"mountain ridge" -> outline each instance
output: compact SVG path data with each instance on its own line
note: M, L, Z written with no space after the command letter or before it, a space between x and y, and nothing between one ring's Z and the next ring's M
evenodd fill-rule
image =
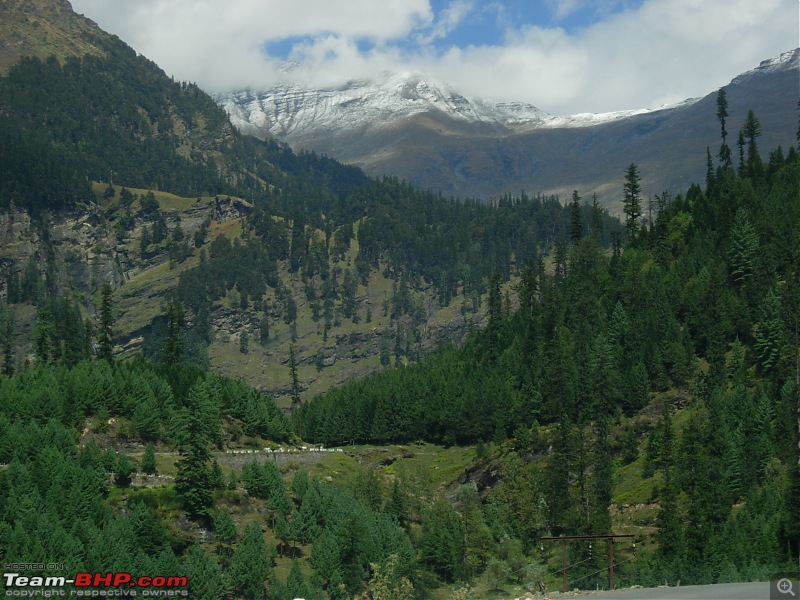
M246 102L237 102L234 94L214 96L239 129L262 138L273 137L294 147L321 152L346 163L360 166L370 175L393 174L421 187L456 196L470 196L486 200L522 190L568 196L574 183L597 195L607 206L619 208L618 198L624 169L631 162L649 162L649 147L657 143L665 148L669 159L657 178L644 181L645 193L683 192L690 181L704 177L696 167L707 146L716 149L719 139L714 103L715 92L656 109L551 116L531 105L522 104L515 119L503 114L501 103L471 100L451 90L450 96L464 99L476 114L490 106L492 118L466 119L470 111L443 110L435 103L417 103L412 110L392 110L398 101L375 105L389 92L404 88L386 86L387 76L376 86L385 93L359 96L359 90L373 90L361 83L310 91L296 84L291 88L303 97L302 114L280 100L279 91L247 92ZM727 86L731 103L729 129L739 126L751 107L762 121L763 147L789 146L793 141L796 100L796 73L800 59L800 48L763 61L756 67L735 77ZM597 164L607 165L598 172ZM321 102L327 109L317 110ZM686 151L693 155L686 161Z
M514 125L542 122L550 115L528 103L468 98L447 84L420 73L409 72L393 73L386 72L375 79L352 81L339 85L315 89L292 83L282 83L268 90L259 91L249 90L216 95L215 99L228 113L233 123L244 131L263 137L267 135L297 139L313 134L320 126L341 131L350 129L390 127L396 121L423 113L436 111L457 121L508 128Z

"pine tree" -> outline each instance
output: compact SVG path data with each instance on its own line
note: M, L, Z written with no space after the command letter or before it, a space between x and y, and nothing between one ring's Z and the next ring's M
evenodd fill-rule
M184 572L187 578L190 597L197 600L222 600L225 594L225 586L219 565L216 560L206 554L201 545L194 544L184 565Z
M728 116L728 104L725 89L720 87L717 96L717 116L720 122L722 143L720 148L719 157L720 163L725 168L732 166L730 149L727 145L726 140L727 135L726 124L726 120Z
M626 170L625 179L625 183L623 187L623 211L626 216L625 226L628 235L628 239L634 239L638 225L638 219L641 215L641 193L640 178L637 165L632 162Z
M759 242L757 233L751 224L745 209L740 207L736 214L730 236L730 244L728 252L728 258L732 280L738 285L742 285L754 275L756 268L756 261L759 250Z
M236 539L238 534L236 527L230 515L227 511L221 510L214 515L214 531L217 541L217 553L221 555L224 554L228 556L231 554L231 546Z
M572 200L570 210L570 239L573 244L575 244L580 240L583 235L583 227L580 200L577 190L574 190L572 194Z
M612 499L612 483L613 479L612 454L609 439L608 424L604 415L599 415L596 419L594 428L595 442L592 448L592 498L593 509L591 515L591 529L594 534L605 534L611 531L611 519L609 511Z
M290 353L289 362L291 385L291 404L292 418L298 431L298 435L302 440L302 427L300 411L301 405L301 400L299 394L299 384L294 345L290 343Z
M271 565L274 553L269 551L262 534L261 529L257 524L252 523L246 527L243 538L236 546L228 573L229 580L234 592L235 597L251 600L260 600L263 596L266 584L273 574Z
M749 109L745 121L742 128L742 132L748 144L747 161L748 173L751 177L761 168L761 160L758 151L756 140L761 135L762 131L760 123L753 110Z
M439 497L427 513L422 524L422 560L432 568L440 577L449 582L459 579L464 575L464 563L463 526L458 515L447 500Z
M113 292L110 284L106 282L102 285L101 292L100 321L98 332L98 350L97 355L100 360L113 361L113 323L114 325L112 297Z
M148 443L143 454L140 467L141 472L149 475L153 475L157 473L156 458L153 443Z
M136 471L135 465L133 464L125 453L119 453L114 464L114 483L119 487L126 487L130 486L132 474Z
M176 464L175 490L183 502L184 508L190 517L203 520L207 518L213 502L212 494L213 484L211 478L211 471L208 464L211 457L207 447L212 436L208 420L215 417L206 406L207 394L203 397L203 390L198 389L202 382L194 385L190 393L187 408L181 412L181 422L179 433L176 437L181 458ZM219 417L217 413L216 420L217 429Z
M152 237L151 230L146 224L142 229L140 240L140 255L143 259L148 257L149 252L149 247L152 242Z
M34 336L34 348L38 359L44 363L52 362L58 358L59 352L57 345L57 331L52 312L49 303L45 302L37 311L37 321Z
M657 533L656 538L659 544L658 556L672 565L674 569L679 571L684 549L683 535L677 501L678 489L675 471L675 458L674 435L669 404L665 401L662 406L661 421L659 425L660 433L660 445L657 460L663 474L663 483L660 496L660 509L656 518Z
M399 481L396 477L392 482L384 508L384 512L399 524L404 526L409 516L409 512L408 499L405 493L402 489Z
M207 463L211 456L203 444L193 443L181 451L181 459L176 463L177 471L175 478L175 489L182 501L185 510L190 517L198 519L206 519L213 502L211 492L212 488L211 473Z
M12 307L8 307L4 314L4 318L0 324L2 327L2 334L4 354L3 366L2 371L5 376L9 377L14 374L13 353L13 336L14 314Z
M154 440L158 438L160 432L161 422L161 411L159 403L155 395L144 378L137 377L131 380L130 389L130 396L134 407L131 419L136 431L143 440Z
M781 346L785 328L782 316L780 298L774 289L770 289L765 296L761 309L756 331L754 347L759 365L762 371L768 373L777 367L781 352Z
M501 286L501 275L498 273L493 276L490 284L487 323L485 334L490 360L495 361L500 354L503 336L502 331L504 319L500 286Z
M596 192L592 194L590 231L592 236L599 241L603 239L603 212L598 200Z
M317 586L323 588L332 598L337 592L338 583L343 583L340 562L340 551L337 539L331 530L326 528L314 541L310 561L314 569L314 576Z
M744 177L746 173L745 172L745 154L744 150L745 142L744 130L742 128L739 132L737 140L737 145L739 153L739 160L738 173L740 177Z
M181 362L184 352L184 348L183 329L185 325L185 314L183 306L179 300L173 298L168 301L166 310L168 321L163 353L163 362L168 365L175 365Z
M290 598L305 598L309 597L311 593L300 568L300 564L297 560L293 560L291 569L287 579L286 587Z

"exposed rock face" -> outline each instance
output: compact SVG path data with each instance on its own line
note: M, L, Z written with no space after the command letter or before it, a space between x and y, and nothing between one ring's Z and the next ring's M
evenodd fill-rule
M58 278L56 283L59 287L72 289L87 297L106 281L116 287L124 281L124 273L129 263L127 253L117 242L115 234L106 219L94 204L85 209L57 216L45 214L34 222L28 213L13 210L0 215L0 260L7 270L20 276L28 265L33 264L43 277L50 263ZM0 286L4 297L7 292L5 280Z
M371 310L376 319L368 324L364 319L357 325L346 320L331 329L326 339L322 334L322 323L310 323L302 282L288 274L288 264L277 265L284 283L293 295L306 324L294 340L270 289L260 308L234 306L226 298L213 304L210 317L214 341L208 351L212 370L245 380L261 391L281 397L291 395L288 365L290 343L295 345L297 364L301 372L300 391L306 397L382 368L378 360L384 336L393 336L395 330L416 331L416 339L408 354L413 359L448 343L462 344L471 330L479 328L486 310L461 314L454 310L439 312L432 289L417 290L418 299L426 304L426 322L415 324L409 314L394 320L380 316L380 293L361 288L357 302L362 316ZM92 203L68 213L44 214L32 219L28 213L16 211L0 214L0 303L7 298L9 277L22 281L32 269L46 286L49 277L79 305L85 318L96 319L98 291L105 282L114 287L115 352L122 357L132 357L140 351L155 316L162 315L165 297L177 286L182 270L197 263L197 251L194 258L167 269L168 255L164 242L143 256L140 243L145 227L151 227L157 215L136 212L127 231L113 225L120 209L115 202L107 208ZM204 223L212 222L206 241L229 231L238 232L242 220L253 208L251 204L238 198L219 197L210 199L174 201L182 208L162 209L160 215L170 232L180 223L186 241L193 245L194 234ZM32 360L36 313L35 306L26 305L15 310L15 353L20 363ZM275 330L266 346L259 344L261 319L266 315ZM244 333L249 337L249 353L239 353Z

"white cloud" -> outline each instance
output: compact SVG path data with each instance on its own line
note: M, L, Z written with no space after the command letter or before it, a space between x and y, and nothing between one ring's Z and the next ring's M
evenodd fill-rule
M445 37L456 28L467 15L475 9L475 0L452 0L448 6L442 11L439 17L430 29L430 31L420 34L417 38L421 44L428 44L438 39Z
M449 80L467 92L476 94L483 90L494 90L496 95L527 100L552 113L597 112L658 106L711 92L738 74L755 66L762 60L797 46L797 4L792 0L761 0L756 3L746 0L647 0L640 8L621 12L593 25L570 34L559 28L529 27L510 31L502 48L477 48L464 52L455 60L447 54L432 69L443 66L439 73L450 73Z
M210 91L263 86L285 77L276 61L266 58L262 49L269 43L298 37L291 56L302 64L290 75L316 85L328 85L388 70L423 70L452 83L467 94L528 101L552 113L594 112L651 107L710 92L759 61L798 46L798 4L793 0L647 0L638 7L608 14L595 23L569 32L545 23L508 26L502 45L482 45L479 41L461 48L436 46L436 42L458 27L470 11L478 10L475 0L454 0L436 15L427 0L138 0L72 0L73 6L156 62L176 78L195 81ZM587 0L550 0L556 22L580 9ZM482 4L479 10L494 10L502 20L502 2Z
M554 20L558 22L576 11L587 3L587 0L548 0L547 3L551 9L554 15Z

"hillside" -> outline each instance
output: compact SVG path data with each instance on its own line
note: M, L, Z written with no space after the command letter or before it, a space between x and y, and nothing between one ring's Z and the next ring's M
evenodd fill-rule
M105 56L104 41L108 36L100 31L94 23L75 14L67 0L54 1L50 0L4 0L0 9L4 17L0 26L0 74L5 74L9 68L25 56L35 56L42 59L55 55L62 62L68 57L89 55Z
M707 96L658 110L599 115L588 114L554 117L525 104L512 112L493 102L464 98L444 84L414 76L395 76L372 82L355 82L336 88L316 90L285 86L269 90L233 93L216 97L241 130L287 142L295 148L311 149L359 166L371 175L393 174L425 189L441 190L443 194L487 199L520 192L554 194L567 198L575 188L595 191L604 205L619 213L623 170L635 156L642 169L644 195L684 192L704 175L702 165L707 145L714 149L718 144L714 117L716 89ZM764 62L753 70L738 76L725 87L733 116L729 129L736 134L748 109L753 109L761 120L764 147L791 146L796 128L797 75L800 50L794 50ZM441 100L433 102L411 85L414 94L406 94L406 79Z
M0 151L0 206L4 211L2 292L10 303L25 305L16 312L14 361L18 368L35 360L33 315L45 302L56 316L64 311L53 304L60 295L92 324L98 315L100 287L109 282L115 290L115 345L125 358L141 350L157 359L167 301L176 293L188 312L188 346L194 362L243 379L266 391L287 395L289 346L295 344L302 392L307 395L383 367L389 358L404 363L445 342L461 342L470 328L479 324L489 276L499 271L507 281L524 264L566 237L569 215L552 197L507 199L493 207L454 202L394 180L372 181L359 170L309 152L297 154L276 142L262 142L236 132L222 110L195 85L171 81L157 66L85 20L63 14L61 35L72 36L76 22L88 30L104 54L64 55L58 60L24 57L0 79L0 126L5 142ZM6 9L4 24L45 18L66 5L51 3L24 12ZM607 244L615 222L600 210L595 216ZM231 259L232 247L247 249L252 261ZM592 208L581 207L588 223Z
M513 488L525 502L506 508L507 525L528 549L543 535L593 535L613 530L634 533L646 558L633 567L637 578L650 583L679 580L685 584L759 580L794 562L800 549L798 419L800 404L799 272L800 162L793 146L787 156L774 150L766 164L752 151L743 170L722 166L710 172L705 190L693 185L686 196L661 198L654 224L626 223L633 232L623 250L606 257L591 236L574 240L554 274L532 268L521 274L518 311L505 308L499 286L489 291L487 327L461 347L441 350L405 369L396 369L329 391L302 407L304 438L321 443L408 443L416 439L447 445L477 444L481 451L490 440L508 451L501 463L468 470L461 482L475 483L488 507ZM442 578L462 571L457 563L436 564ZM569 556L595 561L573 545Z
M549 535L631 534L634 544L615 546L619 586L765 580L796 565L800 551L800 328L800 159L796 147L768 148L756 113L730 112L729 126L743 122L740 160L708 157L702 182L682 194L659 193L648 207L636 156L622 172L625 224L609 217L589 190L577 186L567 207L553 196L505 195L492 202L448 199L392 177L372 180L356 167L239 134L219 107L196 86L172 81L155 65L78 17L66 15L59 36L89 27L104 52L44 58L31 51L0 77L0 518L0 553L9 564L42 565L0 580L6 595L51 591L43 577L72 577L81 572L132 574L131 586L85 586L84 593L124 595L147 586L201 600L493 600L560 588L563 549L570 555L569 587L589 589L607 586L608 545L579 542L544 546ZM4 25L46 18L65 3L0 5Z

